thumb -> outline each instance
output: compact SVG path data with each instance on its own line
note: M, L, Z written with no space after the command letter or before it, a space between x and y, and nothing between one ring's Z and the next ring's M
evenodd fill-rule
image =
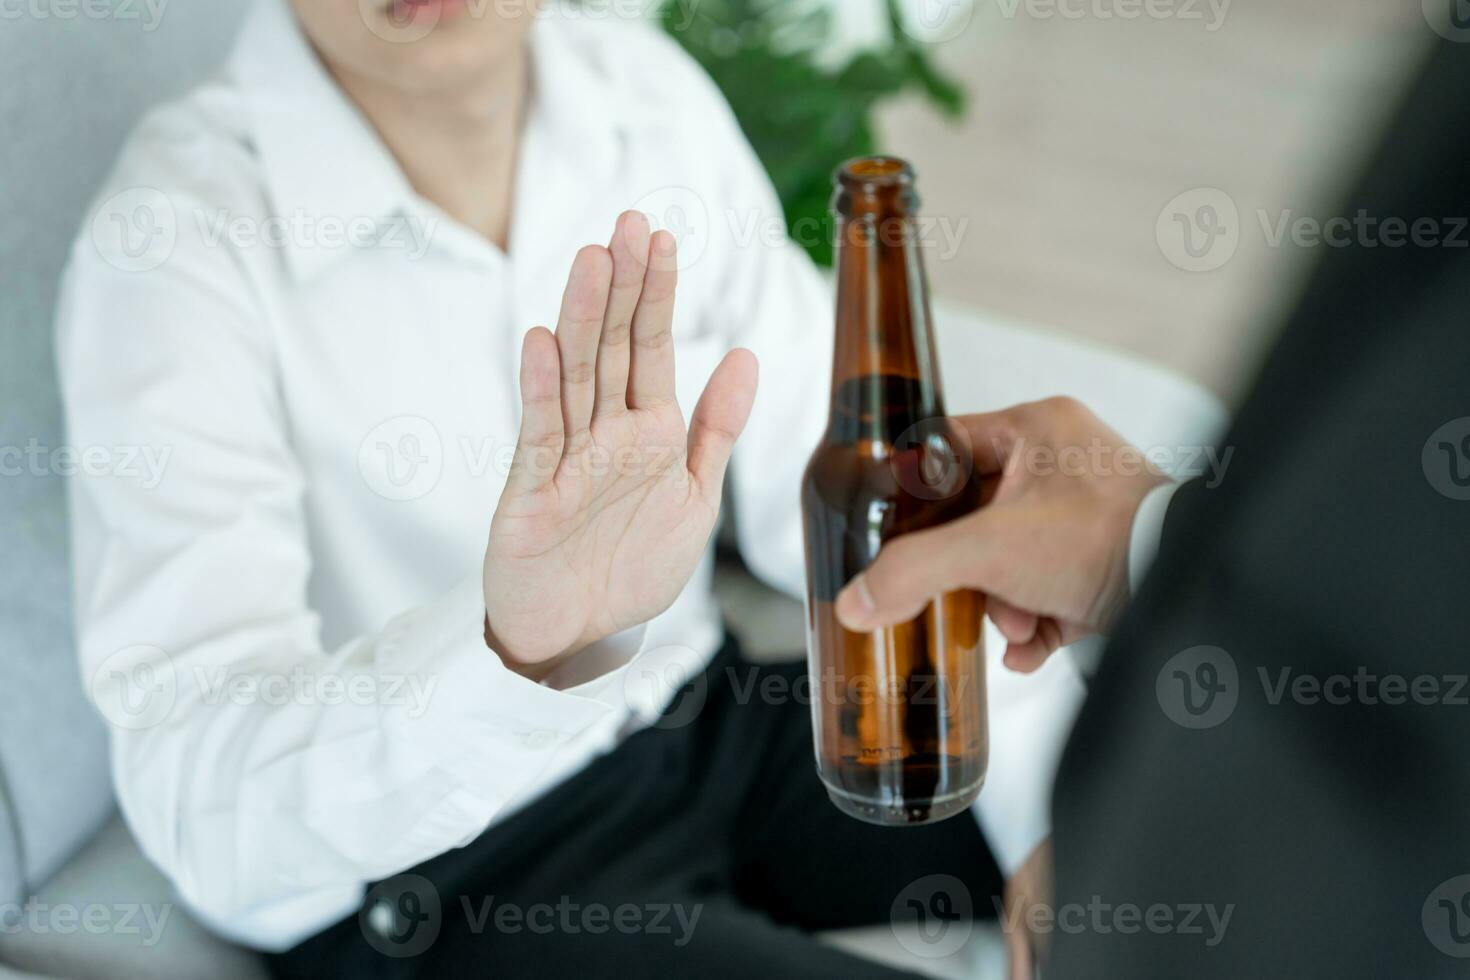
M746 425L754 400L758 379L758 364L754 353L738 347L728 353L714 371L693 413L689 432L688 469L706 493L719 491L734 444Z
M987 557L986 511L982 510L945 525L907 534L885 543L873 565L853 579L837 598L835 610L841 624L854 632L866 632L914 619L935 596L962 588L982 588Z

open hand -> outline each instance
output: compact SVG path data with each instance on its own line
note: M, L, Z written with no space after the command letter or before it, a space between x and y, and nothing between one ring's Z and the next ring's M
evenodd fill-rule
M732 350L717 367L696 407L688 431L675 395L675 353L671 333L677 273L675 238L664 230L650 236L645 216L632 211L620 216L610 248L589 246L578 253L571 269L555 334L539 326L524 337L520 378L523 416L513 467L494 515L483 569L488 642L510 665L531 674L607 636L649 620L667 608L682 590L704 551L719 512L723 478L732 449L748 418L757 385L756 357L745 349Z

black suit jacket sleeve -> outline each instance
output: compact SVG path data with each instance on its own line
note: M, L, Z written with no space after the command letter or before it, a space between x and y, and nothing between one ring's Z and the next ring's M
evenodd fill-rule
M1470 499L1470 44L1438 47L1352 201L1340 213L1354 223L1351 246L1329 249L1226 439L1235 452L1219 487L1184 486L1171 504L1155 566L1106 651L1062 763L1055 799L1057 894L1050 977L1331 978L1366 976L1412 979L1470 975L1470 905ZM1420 221L1418 244L1393 233Z

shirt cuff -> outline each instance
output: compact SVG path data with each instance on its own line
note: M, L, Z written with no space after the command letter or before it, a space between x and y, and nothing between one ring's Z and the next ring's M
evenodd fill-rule
M1039 670L1027 676L1008 670L1001 662L1006 642L987 619L986 632L990 729L993 734L986 784L973 809L1002 873L1009 878L1051 832L1050 814L1052 790L1062 752L1087 690L1067 648L1050 657Z
M641 624L603 639L579 652L557 667L542 683L551 689L586 695L607 686L603 682L630 664L643 648L647 632L647 624Z
M1164 519L1170 502L1181 484L1172 481L1153 489L1144 497L1135 513L1130 538L1128 574L1131 594L1137 593L1158 552Z
M387 627L383 655L394 671L416 674L429 697L421 714L388 721L401 725L400 744L420 747L422 768L436 767L453 774L461 786L460 806L475 813L458 817L466 825L481 825L509 802L537 790L561 772L558 758L569 743L595 742L594 751L611 747L628 708L621 678L642 647L646 630L641 626L594 644L557 670L568 670L567 680L575 680L584 669L580 661L610 669L605 674L564 689L531 680L510 669L484 642L484 600L479 576L473 576L439 600L396 619Z

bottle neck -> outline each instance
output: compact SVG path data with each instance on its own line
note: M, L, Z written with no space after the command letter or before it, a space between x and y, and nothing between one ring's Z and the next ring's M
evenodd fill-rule
M889 445L917 422L944 415L926 280L910 203L915 198L908 187L862 193L840 183L837 198L838 225L837 262L838 301L828 440L845 443L868 441Z

